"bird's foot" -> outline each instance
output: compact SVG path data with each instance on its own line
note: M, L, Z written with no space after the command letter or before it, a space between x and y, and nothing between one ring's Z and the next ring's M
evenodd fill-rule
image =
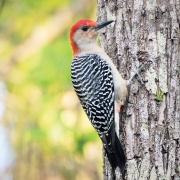
M129 80L126 80L126 85L129 86L130 85L132 80L137 76L141 83L141 84L145 84L144 83L140 75L139 74L142 69L147 65L153 62L151 60L147 60L146 62L141 65L140 66L130 78Z

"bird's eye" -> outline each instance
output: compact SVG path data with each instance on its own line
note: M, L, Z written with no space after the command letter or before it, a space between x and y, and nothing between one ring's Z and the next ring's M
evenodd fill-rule
M81 29L81 30L86 31L87 31L89 27L87 26L83 26Z

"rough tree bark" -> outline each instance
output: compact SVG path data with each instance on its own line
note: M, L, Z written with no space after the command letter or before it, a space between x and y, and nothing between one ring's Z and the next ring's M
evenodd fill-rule
M115 20L115 23L105 29L100 37L101 45L113 60L124 79L128 79L139 66L145 61L149 59L154 63L147 67L140 73L145 84L141 86L140 82L135 79L132 83L129 89L129 102L123 109L120 115L120 138L125 150L127 158L126 175L126 179L131 180L180 180L180 33L179 29L180 25L180 0L98 0L98 21L109 20ZM111 180L111 175L110 167L105 156L104 158L104 180ZM120 180L121 176L119 170L117 170L117 179ZM160 96L159 101L155 100L158 95ZM165 95L160 95L162 91Z

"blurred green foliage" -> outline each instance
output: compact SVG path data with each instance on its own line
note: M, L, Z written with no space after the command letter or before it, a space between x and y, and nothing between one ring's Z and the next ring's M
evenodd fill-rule
M8 93L8 97L6 101L6 111L3 122L9 133L9 137L15 151L16 155L13 171L14 180L74 180L96 180L101 178L101 142L81 108L78 100L72 88L70 77L70 68L72 57L68 36L70 27L77 19L76 14L67 20L67 24L61 24L65 26L65 30L59 32L43 45L37 47L36 51L31 51L31 47L36 46L41 39L38 35L36 41L32 41L27 45L27 40L32 38L32 34L37 34L37 27L42 26L53 19L59 12L59 16L72 10L76 3L81 3L86 1L84 0L75 1L71 0L62 1L56 0L15 0L6 0L1 12L0 17L0 73L1 81L5 82ZM95 18L96 1L86 2L86 7L82 8L82 12L78 12L78 18ZM21 55L26 52L26 56ZM48 35L54 32L49 32Z

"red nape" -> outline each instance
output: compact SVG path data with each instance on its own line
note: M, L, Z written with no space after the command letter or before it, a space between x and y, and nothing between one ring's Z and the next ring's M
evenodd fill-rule
M79 51L77 44L74 42L73 38L74 34L80 27L85 26L95 27L97 24L98 23L88 19L82 19L84 20L80 20L73 25L70 31L70 41L73 53L73 56L77 55Z

